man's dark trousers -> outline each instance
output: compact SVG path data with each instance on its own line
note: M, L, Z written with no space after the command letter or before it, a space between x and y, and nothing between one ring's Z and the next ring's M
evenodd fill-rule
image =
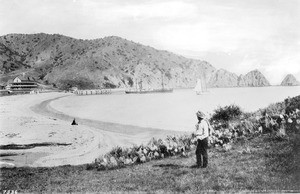
M199 167L207 167L208 163L208 155L207 151L208 147L208 138L204 138L206 139L200 140L198 138L197 143L196 153L197 165ZM202 162L202 157L203 159L203 165Z

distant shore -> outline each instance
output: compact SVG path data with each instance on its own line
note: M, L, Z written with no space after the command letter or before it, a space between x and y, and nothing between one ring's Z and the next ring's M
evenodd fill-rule
M66 146L35 147L31 149L19 150L0 150L1 157L0 158L1 163L11 163L17 166L56 166L69 164L74 165L82 164L91 162L99 156L106 153L116 146L131 146L135 144L147 143L152 137L163 137L169 134L179 133L178 132L149 128L140 127L129 125L125 125L95 121L87 119L75 118L79 126L71 126L72 117L55 110L49 105L51 101L72 95L68 93L44 93L46 94L8 96L0 98L1 107L0 120L1 125L0 136L1 145L18 144L18 145L31 144L51 143L62 144L71 144Z

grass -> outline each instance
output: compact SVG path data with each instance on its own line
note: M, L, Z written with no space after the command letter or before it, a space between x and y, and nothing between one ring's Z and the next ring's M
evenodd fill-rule
M300 160L300 134L292 134L289 140L278 141L268 135L242 140L236 143L232 150L226 152L215 149L209 149L209 167L205 169L190 168L195 164L195 155L192 153L188 158L174 157L150 162L143 164L117 169L105 171L87 170L87 165L73 166L66 166L47 168L25 168L1 169L1 190L17 190L21 192L92 192L123 191L130 192L135 191L158 192L194 192L211 190L218 191L239 191L244 190L257 191L300 190L299 178ZM247 146L251 152L243 152Z

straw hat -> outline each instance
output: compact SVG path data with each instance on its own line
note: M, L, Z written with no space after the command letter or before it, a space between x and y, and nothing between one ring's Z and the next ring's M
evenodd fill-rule
M203 112L199 111L196 113L197 117L204 118L205 116L205 114Z

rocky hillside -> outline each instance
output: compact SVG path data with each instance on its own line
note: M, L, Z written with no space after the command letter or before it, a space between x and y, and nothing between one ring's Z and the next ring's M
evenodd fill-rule
M250 72L245 75L242 75L238 76L235 74L227 71L223 69L221 69L214 72L213 73L210 78L208 84L211 87L253 87L266 86L270 86L270 84L263 74L257 70L250 71Z
M215 71L212 75L208 83L208 86L213 87L237 87L238 85L238 76L235 74L227 71L223 69L222 69Z
M41 33L28 35L20 34L11 34L0 37L0 70L2 83L22 72L26 72L26 74L45 84L52 84L58 87L63 88L73 86L77 86L81 88L104 88L127 87L135 87L135 83L142 81L144 88L156 88L161 87L162 79L166 87L194 87L197 79L204 76L208 81L210 76L216 69L211 65L205 61L189 59L169 52L159 50L117 37L106 37L101 39L89 40L76 39L56 34L52 35Z
M117 37L112 36L99 39L89 40L76 39L58 34L51 35L49 34L40 33L38 34L11 34L0 37L0 84L4 84L9 80L20 74L29 76L43 84L49 84L64 89L76 86L82 89L93 88L97 88L136 87L137 83L142 83L143 88L160 88L163 82L165 87L181 88L194 87L196 84L196 80L200 78L206 81L210 87L264 86L268 86L269 82L265 78L259 71L253 71L243 76L238 76L223 69L217 71L212 65L205 61L190 59L165 51L159 50Z
M296 79L292 74L288 74L283 80L280 85L283 86L295 86L300 85L300 82L296 80Z
M254 71L251 71L244 76L241 76L241 79L239 81L239 86L249 86L253 87L264 86L270 86L270 85L269 81L265 78L263 74L257 70L252 70Z

